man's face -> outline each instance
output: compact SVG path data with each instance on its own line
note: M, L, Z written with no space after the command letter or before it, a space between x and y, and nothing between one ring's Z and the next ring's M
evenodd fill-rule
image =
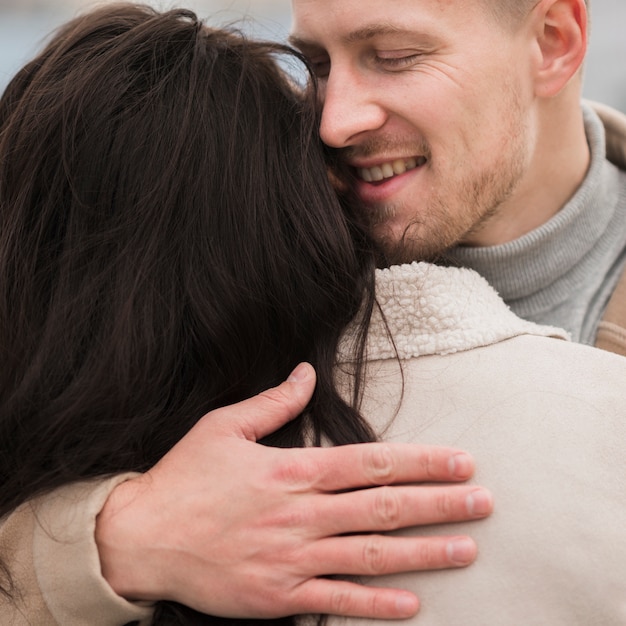
M373 233L393 263L430 258L458 242L474 245L500 243L502 221L512 214L515 193L530 164L534 142L531 36L523 26L514 32L496 23L479 0L293 0L293 41L313 63L320 82L323 110L320 133L325 144L338 149L354 174L355 189L369 215Z

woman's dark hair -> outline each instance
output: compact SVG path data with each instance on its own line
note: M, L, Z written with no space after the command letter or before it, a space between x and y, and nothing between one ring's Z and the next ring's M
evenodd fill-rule
M32 497L76 480L150 468L208 411L238 401L283 381L297 363L306 359L317 368L316 393L305 414L265 441L270 445L303 446L305 430L339 445L373 438L356 410L341 400L332 382L336 348L343 329L364 302L365 320L373 302L373 260L353 208L337 199L329 182L311 94L300 94L277 65L276 55L293 60L298 56L283 45L251 41L238 32L208 28L186 9L161 13L144 6L122 4L108 6L77 18L58 31L42 53L17 74L0 100L0 471L0 517ZM219 621L165 603L156 611L155 624L215 623Z

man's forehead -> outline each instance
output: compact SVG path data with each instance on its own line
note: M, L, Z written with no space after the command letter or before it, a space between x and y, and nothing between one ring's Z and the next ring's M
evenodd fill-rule
M327 15L331 11L340 13L344 15L363 15L373 8L383 9L389 15L408 12L412 10L429 9L442 11L447 10L462 11L478 4L484 4L485 0L291 0L292 14L295 18L320 16Z
M339 42L347 45L369 40L379 36L405 34L415 31L415 24L410 30L407 26L407 11L414 3L403 0L292 0L292 20L290 41L293 45L302 48L319 46L319 41L330 35ZM433 0L425 0L426 5ZM418 0L418 5L422 3Z
M444 39L446 35L458 32L460 24L465 26L479 18L476 14L477 0L292 0L293 16L289 40L292 45L304 51L312 51L332 45L350 46L371 41L383 40L387 43L393 42L430 43Z
M377 35L394 34L418 30L422 27L426 30L445 15L447 19L467 19L471 13L474 18L476 9L483 6L484 0L291 0L292 8L292 18L291 33L294 43L315 43L313 40L332 31L339 35L347 44L371 38Z

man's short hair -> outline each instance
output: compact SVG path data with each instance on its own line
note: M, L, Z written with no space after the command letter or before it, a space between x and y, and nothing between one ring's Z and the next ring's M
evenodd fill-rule
M538 4L539 0L482 0L493 15L496 18L497 22L514 28L519 25L535 6ZM588 9L592 0L585 0Z

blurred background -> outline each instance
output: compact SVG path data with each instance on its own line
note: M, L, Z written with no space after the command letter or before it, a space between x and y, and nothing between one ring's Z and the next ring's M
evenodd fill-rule
M100 3L86 0L0 0L0 92L14 74L39 49L49 32L81 10ZM584 94L587 98L598 100L626 112L626 0L592 0L592 28L586 73ZM288 32L290 23L290 0L189 0L167 1L149 0L150 4L162 9L180 6L192 9L213 24L218 25L244 19L245 29L256 35L280 40L284 40Z

